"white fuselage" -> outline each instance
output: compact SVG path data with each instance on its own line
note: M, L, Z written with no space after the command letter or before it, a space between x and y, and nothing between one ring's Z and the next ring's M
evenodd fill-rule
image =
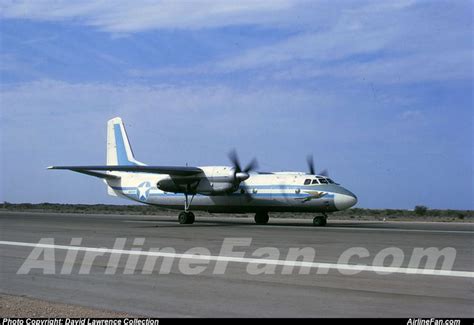
M200 210L212 212L232 212L239 213L264 211L269 212L332 212L349 208L357 202L356 196L348 190L337 184L322 184L313 180L325 177L294 172L264 173L250 173L250 177L246 180L241 182L235 190L230 193L215 195L196 194L192 201L190 210ZM156 186L158 182L169 177L169 175L144 173L116 172L109 173L120 177L120 179L105 180L109 187L109 194L119 196L139 202L174 209L182 210L185 202L185 195L181 193L168 192L161 190ZM198 167L206 171L207 175L219 173L223 167ZM211 180L210 186L214 185ZM307 184L309 179L311 183Z

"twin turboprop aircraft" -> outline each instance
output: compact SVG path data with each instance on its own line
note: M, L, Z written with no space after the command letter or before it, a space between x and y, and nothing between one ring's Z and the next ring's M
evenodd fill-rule
M315 176L312 158L308 159L309 173L299 172L254 172L258 165L255 159L242 169L235 150L229 156L234 166L181 167L177 166L148 166L136 160L129 142L123 122L118 117L108 121L107 136L107 166L52 166L48 169L64 169L104 179L107 186L109 195L122 197L143 203L173 209L183 210L179 215L178 220L180 224L193 224L195 217L192 211L200 210L215 213L255 213L255 223L260 224L267 224L269 219L268 212L304 212L317 213L313 220L314 226L325 226L327 222L327 213L347 209L358 203L355 195L329 178L326 171Z

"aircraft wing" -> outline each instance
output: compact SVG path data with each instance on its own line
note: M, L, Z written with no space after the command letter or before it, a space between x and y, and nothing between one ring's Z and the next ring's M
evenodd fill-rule
M196 167L166 166L152 166L130 165L123 165L113 166L51 166L47 169L56 169L69 170L86 174L93 176L104 178L117 178L117 176L106 174L100 173L95 172L97 171L115 171L134 172L147 173L164 174L168 174L172 176L192 176L203 172L201 168Z

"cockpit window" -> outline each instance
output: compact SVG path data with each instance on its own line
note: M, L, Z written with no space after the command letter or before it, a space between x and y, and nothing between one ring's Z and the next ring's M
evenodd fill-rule
M307 179L304 181L304 185L310 185L311 183L311 179Z
M312 184L319 184L318 180L317 179L313 179Z
M320 184L332 184L339 185L339 184L335 182L331 179L327 177L320 176L316 176L316 177ZM313 184L315 183L313 180Z

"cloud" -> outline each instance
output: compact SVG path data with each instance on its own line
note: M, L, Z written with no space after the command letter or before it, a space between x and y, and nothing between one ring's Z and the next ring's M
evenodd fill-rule
M257 47L235 56L222 60L214 65L218 71L229 72L244 70L266 69L279 80L309 79L317 77L361 78L369 78L381 83L414 82L432 80L469 79L473 73L464 67L472 65L472 57L474 50L471 42L459 40L472 38L472 30L465 29L463 24L453 25L455 19L464 20L465 14L459 17L456 9L439 23L437 15L425 14L430 8L415 8L411 1L402 4L398 3L369 4L341 12L338 18L325 30L310 31L267 46Z
M278 14L284 13L288 9L295 6L296 2L287 0L257 1L248 0L238 1L213 1L209 0L199 1L192 0L182 1L112 1L108 0L102 1L85 1L73 2L65 0L60 1L48 0L41 1L4 1L1 5L2 18L11 18L28 19L40 21L70 21L96 27L106 32L129 33L160 28L179 29L191 29L210 28L243 24L263 24L278 21Z
M313 10L314 22L310 27L267 45L257 45L251 48L222 56L215 60L187 67L169 66L151 69L129 69L130 76L148 78L172 76L207 76L232 75L238 73L248 74L254 80L260 80L266 82L289 82L297 80L369 80L374 83L389 84L406 84L430 81L467 80L472 79L472 70L465 68L472 65L474 49L472 43L468 41L472 36L472 29L466 28L464 24L472 25L462 5L454 5L446 9L442 2L431 5L410 1L399 2L362 2L345 7L334 5L332 10L327 6L321 5L321 11ZM320 22L323 12L332 18L328 21ZM443 18L435 14L436 10L443 11Z
M151 46L149 37L133 36L126 42L101 38L101 42L110 42L98 51L92 45L81 49L82 53L76 56L76 43L62 49L61 41L51 47L40 45L34 55L22 55L23 64L11 51L4 54L0 69L13 75L16 71L25 78L34 79L44 71L40 69L50 63L59 66L49 70L59 74L43 77L57 79L69 75L90 77L100 69L99 75L104 78L125 80L129 78L155 83L173 79L177 82L191 84L202 78L218 83L224 82L223 78L233 79L237 76L254 82L275 83L316 80L328 83L334 80L345 82L364 81L381 84L409 84L430 81L461 80L471 79L473 59L472 32L472 24L465 4L428 3L412 1L369 2L282 1L247 1L239 2L201 1L148 1L138 2L85 1L77 2L63 1L3 2L2 18L18 18L45 21L64 21L92 26L111 33L131 33L156 29L189 29L212 28L249 24L272 27L268 30L252 31L254 37L268 32L278 35L275 39L249 43L240 48L232 47L227 50L212 48L211 52L185 64L164 55L164 59L135 60L144 56L160 57L157 48L168 44L158 41ZM226 34L203 35L195 32L192 39L196 44L210 42L219 43ZM116 50L119 44L136 47L138 56L134 57ZM193 49L179 46L171 50L186 52ZM85 61L92 67L90 73L83 73ZM74 71L70 63L81 65L80 71ZM47 34L36 37L33 41L48 39Z
M379 42L351 47L343 47L341 51L335 50L338 46L350 44L342 40L336 44L331 45L326 43L322 45L320 51L316 49L302 49L314 39L321 39L321 35L312 35L289 40L284 45L280 44L252 50L248 53L238 55L233 58L187 67L168 67L144 70L131 68L128 72L131 77L139 78L194 77L212 76L217 77L240 73L252 75L252 81L271 82L290 82L298 80L325 80L326 84L330 80L349 81L353 82L369 81L373 83L390 85L403 84L410 84L431 81L439 82L472 79L472 69L465 68L473 63L473 50L466 49L447 48L432 52L422 50L414 53L408 52L391 57L378 56L370 53L387 50L388 38L381 37ZM352 60L357 55L367 55L372 57L366 61Z
M303 115L313 115L320 111L343 107L338 99L331 95L302 90L269 86L264 88L241 88L213 85L191 86L180 86L161 84L151 86L135 84L87 83L70 83L53 80L42 80L10 86L4 86L1 91L2 103L2 115L0 121L3 127L13 129L26 125L31 125L38 121L50 118L76 121L97 120L104 121L113 115L123 115L139 121L144 115L154 119L159 125L168 126L181 123L186 127L200 128L200 123L212 126L212 132L217 136L238 136L243 128L258 128L262 120L270 116L274 125L283 125L290 119L298 119ZM227 119L231 115L233 127L229 127ZM318 111L313 105L318 102ZM163 127L158 132L165 132Z
M410 121L415 121L420 120L424 117L422 112L419 110L406 110L400 114L400 118L403 120Z
M431 53L425 53L407 54L402 56L383 58L374 58L368 62L340 62L330 66L325 65L320 67L316 64L304 63L293 66L273 69L270 74L273 79L290 81L293 80L305 80L319 78L359 81L368 81L379 84L395 85L398 84L410 84L431 81L440 82L472 79L472 71L465 68L472 60L472 51L466 50L446 49L448 50Z

